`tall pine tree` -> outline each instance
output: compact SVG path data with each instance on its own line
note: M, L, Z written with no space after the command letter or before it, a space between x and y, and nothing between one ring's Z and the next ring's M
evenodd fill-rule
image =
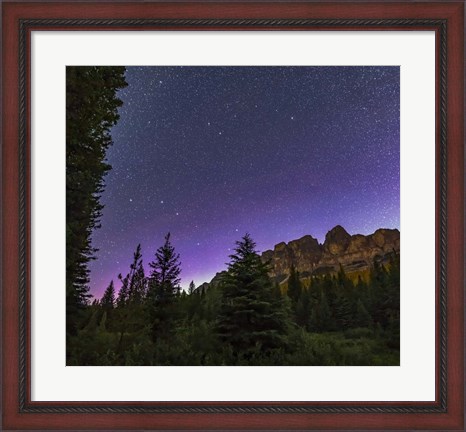
M196 288L195 283L194 285L194 281L191 281L189 285L189 287L188 291L190 295L193 294Z
M119 118L117 108L123 104L116 96L118 90L126 86L124 67L94 67L73 66L67 67L66 76L66 301L67 335L76 335L79 326L80 312L88 303L89 295L88 290L89 276L88 263L94 256L95 251L91 243L92 230L99 227L99 220L103 206L100 202L100 195L104 189L103 177L112 168L105 161L106 151L111 144L110 130Z
M115 305L115 293L113 280L112 280L109 285L106 289L100 301L100 304L105 311L107 311L113 309Z
M297 272L293 264L290 269L290 274L288 280L288 286L287 293L294 305L297 303L301 295L302 290L302 286L300 278L299 272Z
M154 342L161 338L168 338L173 331L173 327L176 321L176 310L175 306L178 294L180 293L180 281L181 265L179 256L176 252L170 241L170 232L165 237L165 243L156 251L154 261L148 264L152 270L149 279L148 297L147 301L149 320L150 318L152 333L152 338Z
M133 255L133 260L131 264L129 273L123 278L121 274L117 275L122 284L116 301L117 305L116 311L118 320L116 326L120 334L118 346L118 351L122 352L124 333L136 332L144 328L145 324L143 318L143 302L145 298L147 281L144 274L143 262L140 243L138 244Z
M255 249L255 243L247 233L240 241L236 242L235 254L230 255L230 263L221 283L223 297L217 327L217 331L221 340L229 345L237 361L243 360L248 361L259 352L265 356L274 350L280 348L286 348L286 338L289 328L289 316L283 300L275 295L274 285L268 275L269 268L261 260Z

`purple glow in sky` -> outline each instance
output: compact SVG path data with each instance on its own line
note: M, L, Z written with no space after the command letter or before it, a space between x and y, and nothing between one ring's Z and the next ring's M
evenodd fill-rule
M399 198L400 116L399 67L378 67L128 67L125 75L129 86L117 93L124 104L120 110L120 120L112 130L113 146L107 151L107 159L113 168L105 178L106 187L101 199L105 206L101 221L102 227L93 233L93 246L98 248L97 259L91 263L91 293L99 299L112 278L119 288L117 274L127 274L136 245L141 242L145 271L168 231L182 264L182 286L187 287L192 279L198 285L211 279L217 272L225 269L235 242L248 232L256 242L260 252L310 233L322 243L327 232L339 223L351 234L369 234L380 228L399 228L400 215Z

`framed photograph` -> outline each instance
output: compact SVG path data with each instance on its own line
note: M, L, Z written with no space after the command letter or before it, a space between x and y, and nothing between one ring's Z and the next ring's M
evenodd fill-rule
M2 430L464 430L464 1L332 3L326 2L6 2L2 3Z

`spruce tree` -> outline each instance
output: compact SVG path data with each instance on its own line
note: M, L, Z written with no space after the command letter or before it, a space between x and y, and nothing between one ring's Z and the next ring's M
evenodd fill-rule
M337 326L337 330L342 331L347 328L352 326L354 322L352 310L352 306L350 302L344 292L339 292L335 300L334 309L334 313Z
M123 103L116 96L117 90L127 86L124 76L125 67L71 66L66 70L66 301L67 335L77 334L81 312L89 302L89 275L88 264L94 257L95 251L91 243L91 235L93 230L99 227L99 221L103 207L99 200L104 187L103 177L112 168L105 161L106 151L111 144L110 128L118 121L118 108Z
M176 310L175 306L177 298L180 292L180 280L179 276L181 272L180 264L180 257L176 252L170 241L170 232L165 237L165 243L156 251L154 261L148 264L152 270L149 278L148 299L147 303L149 318L151 323L152 335L154 342L161 338L168 338L172 333L174 324L176 321Z
M122 274L120 272L117 277L121 282L122 284L118 293L117 299L116 302L118 308L123 308L127 302L128 300L128 290L129 292L128 283L128 279L127 277L123 278Z
M288 280L288 288L287 293L295 306L301 295L302 290L302 286L300 278L299 272L297 272L293 264L290 269L290 274Z
M301 294L296 304L295 309L296 323L300 326L304 328L308 327L311 314L311 296L308 289L306 289L301 291Z
M146 294L146 280L143 265L142 255L141 250L141 246L142 245L138 244L133 256L133 261L130 267L129 281L128 290L128 301L131 303L141 304Z
M234 361L250 361L254 355L260 352L264 357L274 350L280 348L286 348L286 337L290 326L289 313L282 300L275 295L274 285L268 275L269 267L261 261L260 257L255 250L255 243L247 233L240 241L236 242L235 254L230 255L228 270L224 275L221 282L222 300L217 326L217 332L221 340L230 346L235 358Z
M322 332L331 331L333 330L332 325L333 321L332 319L332 315L327 298L327 295L323 289L320 294L320 298L318 306L317 306L314 324L316 325L316 330Z
M131 264L129 273L123 278L121 274L117 275L122 284L116 301L117 305L116 313L117 315L117 321L115 325L120 334L118 346L118 351L121 352L123 347L123 341L125 333L132 333L140 331L144 326L143 307L143 303L146 293L146 287L147 281L144 274L143 263L141 249L141 245L138 244L133 255L133 260Z
M194 292L196 288L194 282L195 281L191 281L189 285L189 287L188 291L190 295L194 293L192 292Z
M124 277L119 273L118 278L122 284L118 295L117 302L118 307L122 307L131 303L142 303L143 300L146 294L146 280L144 272L141 249L141 245L138 244L133 255L133 260L131 264L129 273Z
M112 280L109 285L106 289L101 299L100 304L105 311L110 310L114 308L115 304L115 293L113 280Z
M357 302L356 309L356 314L357 316L356 321L356 325L360 327L370 327L372 323L371 317L366 308L360 298Z

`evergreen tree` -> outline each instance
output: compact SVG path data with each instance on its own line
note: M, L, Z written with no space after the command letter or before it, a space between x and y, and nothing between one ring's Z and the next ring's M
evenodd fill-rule
M247 233L240 241L236 242L235 254L230 255L230 263L221 283L223 297L217 327L218 334L222 341L230 345L234 354L235 360L250 360L255 353L260 352L265 356L274 349L286 347L286 338L290 324L286 309L282 301L274 295L274 286L268 275L269 268L261 260L255 249L255 243Z
M141 249L141 245L139 243L133 256L133 261L130 267L130 273L128 276L129 280L128 289L128 301L131 303L141 304L146 294L146 280L144 271L143 264Z
M143 263L141 249L141 245L138 244L133 255L133 260L131 264L129 273L124 278L120 273L118 276L122 284L116 302L117 306L115 327L120 333L117 352L121 353L123 349L123 341L125 333L133 333L138 331L145 327L143 312L143 303L146 293L146 286L147 282L144 273Z
M117 277L118 277L122 284L118 293L117 299L116 302L118 308L122 308L127 303L129 294L128 279L127 277L123 278L122 274L120 272Z
M370 327L372 323L371 317L366 308L361 300L362 299L359 299L356 306L356 325L360 327Z
M298 325L305 328L308 327L311 314L311 297L309 292L310 291L306 289L301 291L301 294L296 304L295 310L296 322Z
M316 308L312 316L312 326L314 331L322 332L329 331L333 330L332 321L332 315L327 298L327 295L323 289L320 294L320 298Z
M389 262L389 268L387 278L387 289L385 293L384 303L387 310L387 315L391 318L399 321L400 289L400 256L394 250L390 257Z
M112 280L109 285L106 289L101 299L100 304L105 311L110 310L114 308L115 304L115 293L113 280Z
M189 285L189 287L188 291L190 295L194 293L192 292L194 292L196 288L194 282L195 281L191 281Z
M133 255L133 260L131 264L129 273L123 278L122 274L117 275L122 284L118 295L117 302L118 307L122 307L125 305L132 303L142 303L143 300L146 294L146 287L147 283L144 271L141 249L141 245L138 244Z
M180 291L180 280L179 276L181 272L180 264L180 258L171 244L170 239L170 232L165 237L165 243L156 251L154 261L148 264L152 270L149 279L148 298L149 318L151 322L152 336L154 341L160 338L166 338L172 333L174 323L176 320L176 311L174 306L178 295Z
M337 329L341 331L348 327L352 325L354 321L353 318L351 303L350 302L345 294L341 292L337 295L334 308L337 327Z
M302 288L299 272L296 271L296 270L293 264L290 269L290 274L288 280L288 288L287 293L290 298L295 305L301 296Z
M388 324L387 313L387 289L389 284L388 281L388 274L386 269L383 264L374 259L370 277L370 288L372 300L370 313L372 316L375 323L380 323L382 328L386 328Z
M117 90L127 85L124 77L125 67L88 67L75 66L67 67L66 80L66 297L67 335L75 335L78 329L80 312L88 303L89 295L89 277L88 262L94 258L95 251L91 243L92 230L99 227L99 220L103 206L100 202L100 195L103 190L103 177L111 168L105 161L106 150L111 144L110 130L119 118L117 110L122 103L116 96Z

